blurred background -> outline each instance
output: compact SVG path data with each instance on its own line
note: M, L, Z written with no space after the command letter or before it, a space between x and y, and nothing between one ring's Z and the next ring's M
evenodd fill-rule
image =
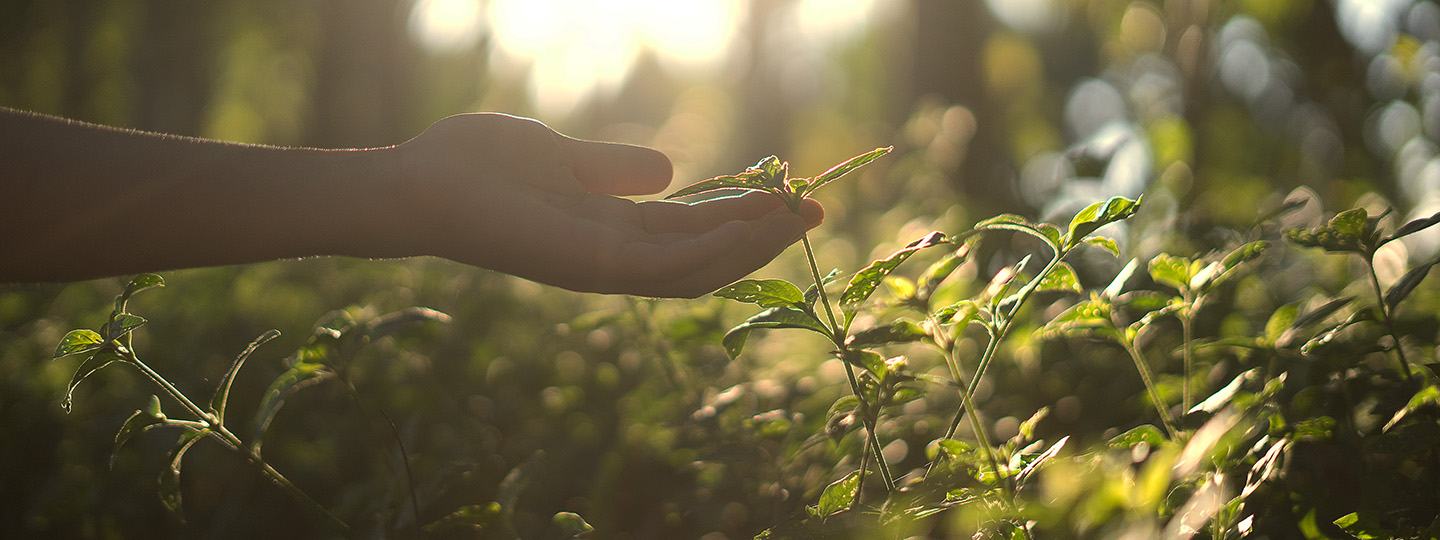
M1357 205L1394 209L1399 220L1440 212L1440 4L1413 0L618 0L607 2L552 0L6 0L0 3L0 105L110 125L251 143L368 148L400 143L446 115L485 110L532 116L571 136L653 145L676 163L674 188L778 155L803 177L880 145L897 151L818 195L829 215L816 237L821 265L849 272L932 229L955 232L1002 211L1058 221L1097 199L1145 194L1146 207L1133 223L1115 231L1129 257L1217 249L1293 193L1313 198L1294 224ZM361 319L417 304L455 316L374 344L356 360L357 405L338 384L301 393L280 415L265 446L276 467L374 536L430 523L461 507L494 501L507 475L530 478L513 509L521 537L556 537L550 514L579 511L607 538L747 538L801 508L835 475L852 446L804 444L844 386L843 374L818 343L790 337L757 340L741 360L729 362L718 338L749 311L713 300L657 301L569 293L440 260L368 261L325 259L170 272L167 287L138 297L132 310L152 321L137 334L138 353L183 389L204 396L244 344L271 327L285 336L262 348L234 391L251 406L321 316L343 308ZM0 285L0 535L7 538L310 537L325 529L216 445L200 444L185 463L186 522L168 516L153 492L173 432L138 436L108 467L114 432L153 390L135 372L112 367L81 384L69 415L58 406L78 359L48 360L56 342L69 328L100 325L124 279L61 285ZM1039 368L1021 361L1008 368L1028 393L992 394L989 417L1016 424L1040 406L1060 403L1053 429L1093 436L1145 416L1143 402L1105 403L1105 395L1136 395L1137 382L1082 363ZM894 461L916 460L944 425L907 425ZM1432 259L1440 237L1425 233L1391 245L1396 263ZM758 274L802 279L804 261L791 251ZM416 486L412 490L395 449L397 436L409 454ZM399 435L390 434L364 410L387 412ZM124 241L97 230L95 242ZM1298 291L1271 291L1279 303Z

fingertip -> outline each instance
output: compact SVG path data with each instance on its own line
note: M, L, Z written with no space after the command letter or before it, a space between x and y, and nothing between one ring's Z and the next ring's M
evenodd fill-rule
M798 213L805 222L808 228L814 228L823 223L825 214L824 207L817 201L808 198L801 201L798 209Z
M641 146L617 143L587 141L568 139L576 178L591 192L618 195L642 195L656 193L668 187L673 176L673 165L668 156L656 149Z

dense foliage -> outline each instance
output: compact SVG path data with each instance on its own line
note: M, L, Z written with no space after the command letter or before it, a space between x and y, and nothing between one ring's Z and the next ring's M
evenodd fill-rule
M1440 291L1427 276L1437 260L1436 201L1440 199L1440 9L1433 1L1051 2L1041 18L989 13L984 2L897 2L862 33L815 58L785 47L783 3L750 2L749 64L736 86L641 63L620 91L549 122L574 135L655 144L675 156L682 180L725 173L773 152L808 174L869 148L894 146L796 184L778 158L712 184L791 195L812 191L828 207L827 223L756 276L704 300L670 301L571 294L442 261L301 260L163 274L68 285L0 285L0 538L270 537L771 538L898 537L1367 538L1440 537L1440 382L1436 362ZM442 114L477 108L533 113L519 81L493 66L483 40L471 50L427 54L404 39L402 2L336 8L320 3L230 1L165 9L112 2L15 2L0 9L0 104L125 125L260 142L334 146L396 143Z

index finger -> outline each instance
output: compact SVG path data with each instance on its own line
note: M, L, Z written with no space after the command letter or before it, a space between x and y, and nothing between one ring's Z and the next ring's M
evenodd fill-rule
M656 193L666 188L670 183L673 173L673 167L668 157L660 151L645 147L627 144L579 140L561 135L561 141L570 159L569 163L574 177L591 193L618 195L640 195Z

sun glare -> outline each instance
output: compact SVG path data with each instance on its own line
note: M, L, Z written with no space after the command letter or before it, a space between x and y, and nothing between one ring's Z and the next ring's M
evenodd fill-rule
M418 0L413 7L409 20L409 29L413 37L427 50L439 52L450 52L468 49L477 45L483 26L483 11L479 0Z
M486 20L495 39L496 54L530 67L531 96L542 111L552 114L564 113L592 91L613 89L626 77L636 56L643 50L653 51L666 66L702 70L716 69L724 58L740 16L738 4L727 0L616 0L601 2L582 0L490 0Z

